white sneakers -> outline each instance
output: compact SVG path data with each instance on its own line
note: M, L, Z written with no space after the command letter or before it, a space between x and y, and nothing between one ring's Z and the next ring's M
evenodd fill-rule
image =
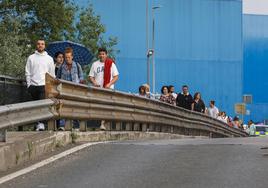
M36 131L44 131L45 130L45 126L44 123L38 122L37 126L36 127Z
M78 129L80 128L72 128L72 131L77 132L81 131Z
M63 127L59 127L58 130L61 131L65 131L65 128Z
M101 130L105 131L106 129L105 125L105 121L103 119L101 122L100 130Z

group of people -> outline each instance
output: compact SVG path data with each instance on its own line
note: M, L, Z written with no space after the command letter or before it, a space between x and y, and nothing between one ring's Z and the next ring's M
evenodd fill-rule
M182 86L182 90L180 93L176 93L173 85L166 86L162 86L161 90L161 94L160 97L156 97L156 96L150 93L150 88L148 84L143 84L143 85L139 87L139 94L137 95L144 97L153 99L157 99L165 103L184 108L185 109L202 113L206 114L209 116L219 120L223 122L230 127L236 128L238 129L242 129L242 126L241 121L236 115L233 119L225 114L227 113L223 111L219 111L219 110L215 105L215 101L211 100L209 104L209 107L207 107L202 99L201 94L200 92L196 92L192 98L192 96L189 92L189 88L186 84Z
M177 106L190 110L199 112L204 113L206 112L206 108L201 96L200 92L195 93L194 97L189 93L188 86L186 85L182 86L182 92L180 93L175 93L175 89L173 85L168 85L170 86L162 86L161 90L161 94L159 98L160 101L176 106ZM138 95L143 97L157 99L157 97L150 93L150 89L148 84L143 84L143 85L139 87L139 93Z
M39 39L36 44L36 49L35 53L29 56L26 63L25 72L27 87L30 94L33 100L39 100L45 98L45 74L48 73L53 76L57 78L77 83L85 83L84 74L81 65L73 60L73 49L69 47L63 52L57 52L54 57L54 60L45 50L45 42L43 39ZM99 60L95 61L92 65L88 76L88 80L92 83L93 86L98 87L109 88L113 89L115 84L118 79L119 73L116 66L114 61L107 56L107 50L104 48L98 48L98 54ZM38 122L35 130L45 130L45 122ZM60 130L64 130L65 121L60 119L57 123ZM79 126L79 121L75 120L73 122L73 128L77 129Z
M45 41L41 39L36 42L36 52L28 57L25 69L25 73L28 90L33 100L45 99L45 74L48 73L57 78L77 83L85 83L84 74L81 65L73 60L73 49L69 47L63 52L57 52L54 57L54 60L45 50ZM150 88L148 84L144 84L139 87L139 96L154 99L158 99L163 102L190 110L206 114L210 116L226 123L231 127L242 129L241 122L238 117L232 118L227 116L225 112L220 112L215 105L215 101L211 100L208 109L205 105L200 92L195 92L194 97L189 93L189 89L187 85L182 86L182 90L180 93L176 93L173 85L165 86L161 87L161 94L159 98L150 92ZM93 86L114 89L114 85L118 79L119 74L115 62L107 56L107 50L104 48L98 48L98 55L99 59L92 64L88 77L88 81L92 83ZM62 119L57 121L58 130L64 130L65 124L65 120ZM36 130L45 130L45 122L38 122ZM73 129L79 129L79 120L73 120ZM100 128L105 130L104 122L103 120Z

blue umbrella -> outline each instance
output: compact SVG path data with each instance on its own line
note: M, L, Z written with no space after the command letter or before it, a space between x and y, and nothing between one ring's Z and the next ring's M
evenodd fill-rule
M74 52L73 57L74 55L74 59L73 60L81 65L85 65L89 64L94 57L92 52L91 52L84 46L80 44L69 41L57 41L49 44L46 50L50 56L54 57L55 53L59 51L62 52L64 52L67 47L71 47L72 48Z

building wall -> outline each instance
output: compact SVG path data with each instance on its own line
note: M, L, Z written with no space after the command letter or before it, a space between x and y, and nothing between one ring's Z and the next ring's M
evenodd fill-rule
M243 23L244 57L244 85L243 90L244 94L252 94L253 98L253 105L247 105L247 107L250 111L251 115L246 118L248 119L252 119L256 121L261 121L268 118L268 96L266 93L268 86L267 72L268 68L268 15L255 15L245 14L243 17Z
M234 103L241 102L242 90L243 45L242 44L242 4L241 0L160 0L154 1L154 5L162 4L162 8L155 10L155 17L156 22L155 31L156 83L156 89L159 93L162 85L168 84L173 84L178 92L183 84L189 85L191 93L198 91L201 92L206 104L212 99L216 100L216 105L233 116ZM105 25L107 30L106 37L111 36L117 36L119 40L117 48L121 51L116 60L120 73L120 79L116 85L117 89L129 92L137 92L138 86L146 82L146 0L89 0L93 5L95 12L101 16L101 20ZM80 6L87 2L79 0ZM152 28L152 22L150 17L150 28ZM153 1L149 0L151 8ZM151 35L152 30L148 31Z

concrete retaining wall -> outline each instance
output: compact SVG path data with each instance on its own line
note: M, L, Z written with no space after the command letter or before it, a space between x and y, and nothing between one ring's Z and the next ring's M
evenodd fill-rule
M59 147L63 147L69 144L73 143L86 142L109 141L136 140L161 139L171 139L192 138L196 138L193 136L188 136L166 133L142 132L108 132L110 131L102 132L69 132L9 132L8 135L9 139L7 143L0 143L0 171L5 171L18 165L37 158L47 153L51 152L55 150Z

